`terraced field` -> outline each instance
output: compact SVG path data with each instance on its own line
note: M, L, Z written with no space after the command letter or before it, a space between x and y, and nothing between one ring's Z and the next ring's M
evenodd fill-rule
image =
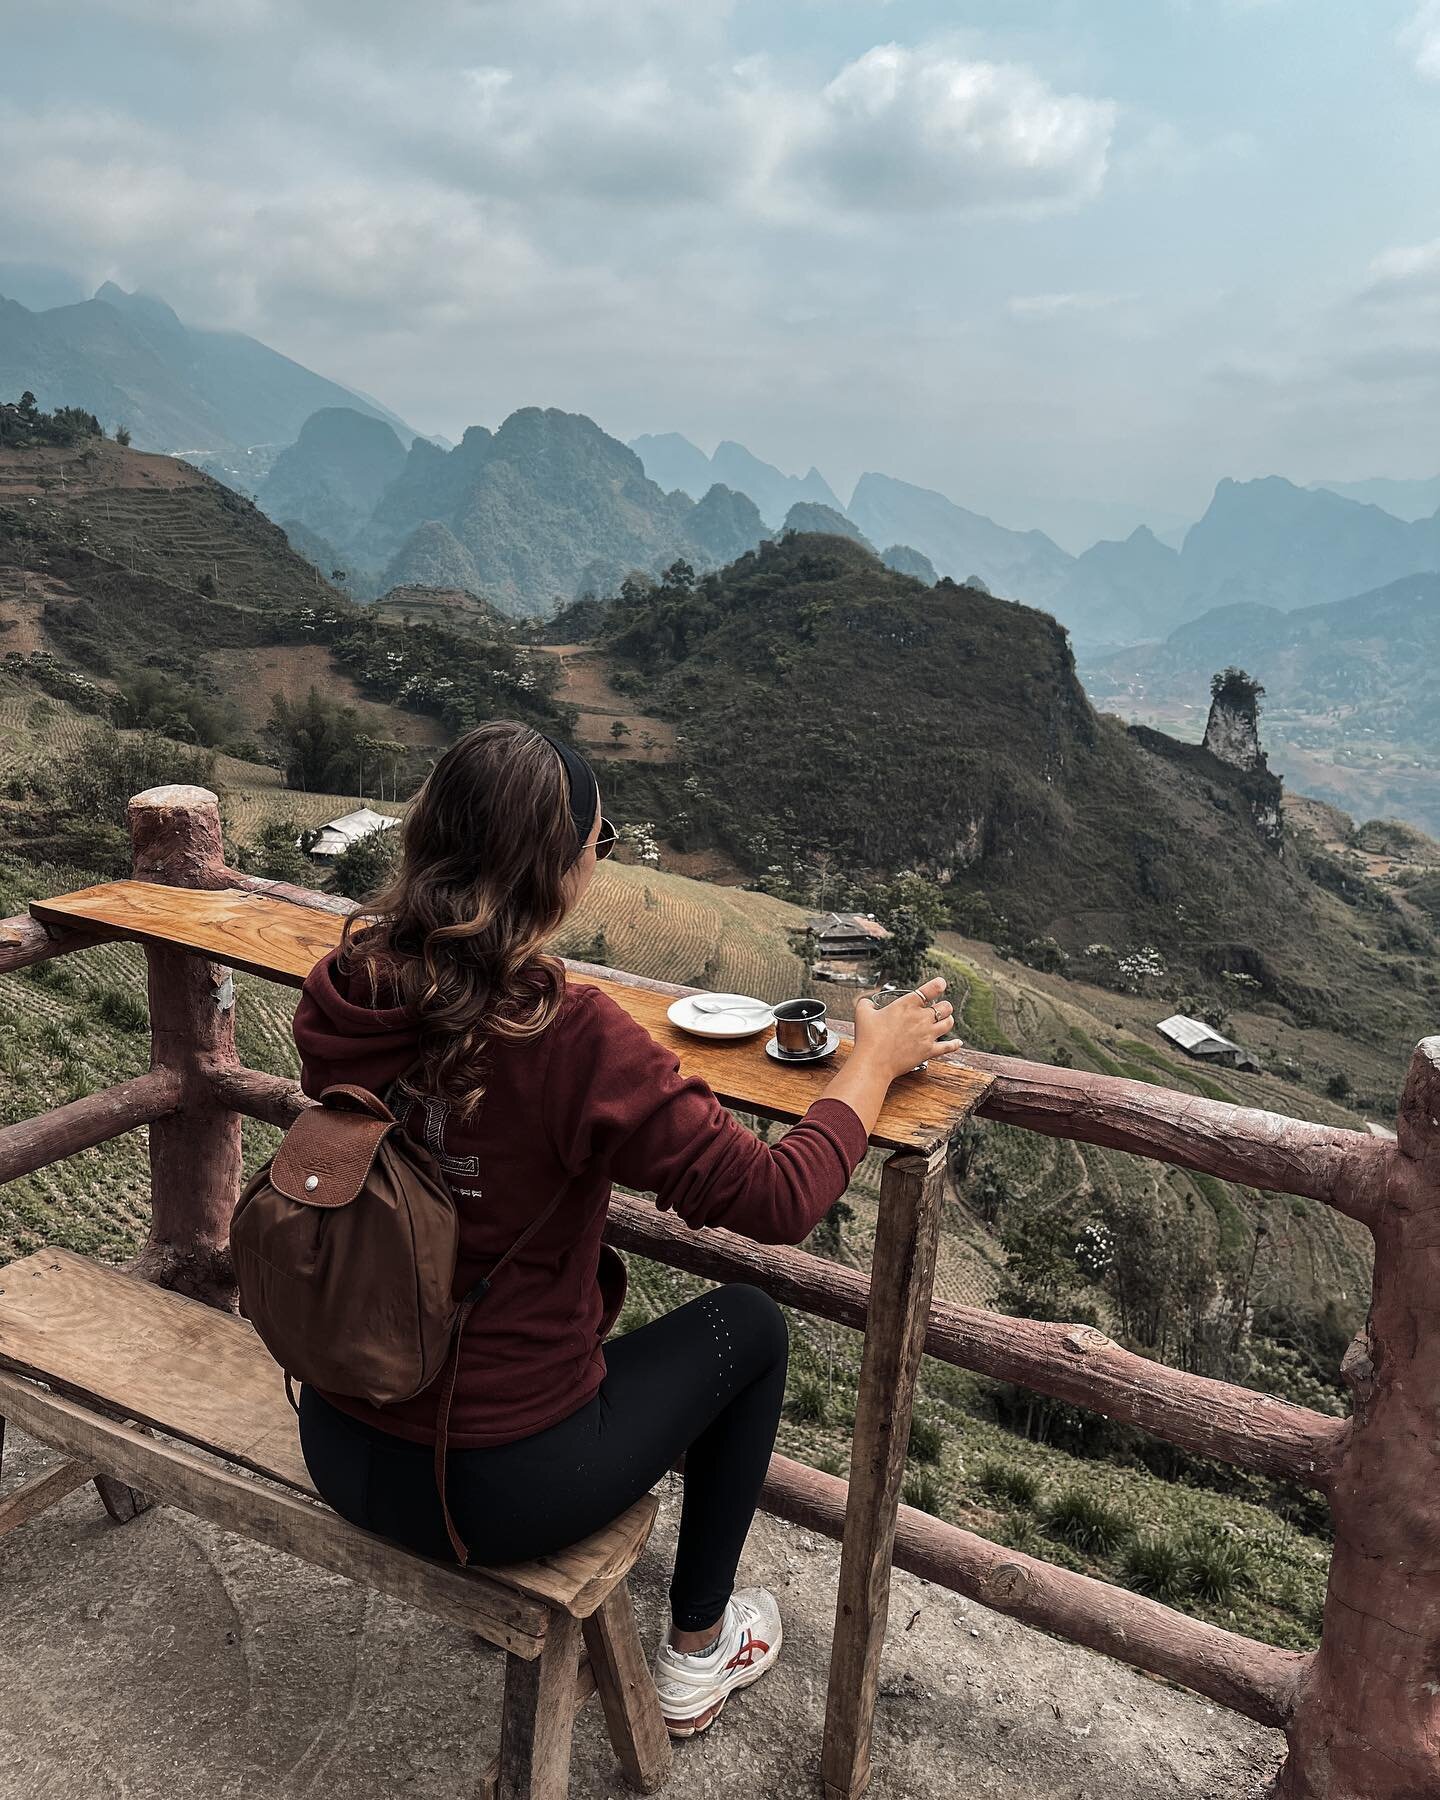
M563 950L578 956L593 948L596 932L604 932L606 962L635 974L727 991L740 991L773 1002L804 991L805 970L790 948L786 932L803 926L806 914L790 904L741 889L716 887L645 867L607 862L599 867L590 890L565 925L558 941Z

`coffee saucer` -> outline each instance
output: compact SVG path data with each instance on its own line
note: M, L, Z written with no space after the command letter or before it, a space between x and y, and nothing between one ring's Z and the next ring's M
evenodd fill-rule
M839 1032L827 1027L827 1040L824 1046L813 1051L801 1052L788 1052L781 1049L772 1037L765 1044L765 1052L771 1059L783 1064L804 1064L822 1061L834 1054L841 1040Z

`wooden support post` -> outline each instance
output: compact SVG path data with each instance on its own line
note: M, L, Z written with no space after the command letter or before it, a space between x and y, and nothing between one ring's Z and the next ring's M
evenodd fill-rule
M652 1793L662 1786L671 1767L671 1747L650 1669L639 1638L627 1583L622 1581L596 1612L583 1622L583 1633L595 1686L599 1693L612 1745L628 1782L643 1793Z
M214 1096L213 1076L235 1065L233 978L228 968L179 950L148 947L152 1065L175 1072L181 1082L179 1109L151 1125L152 1224L149 1239L134 1266L137 1274L220 1307L234 1308L236 1294L228 1247L229 1222L238 1195L241 1167L241 1119ZM128 809L136 878L178 887L213 888L226 884L217 798L198 787L172 786L151 789L133 798Z
M920 1367L934 1277L943 1192L944 1147L927 1157L912 1153L893 1154L883 1169L856 1414L822 1757L822 1774L827 1800L855 1800L869 1782L871 1739L888 1605L892 1557L915 1387Z
M1303 1682L1287 1733L1291 1752L1275 1791L1282 1800L1415 1800L1440 1794L1440 1456L1435 1410L1440 1389L1440 1322L1434 1302L1440 1283L1440 1037L1430 1037L1414 1053L1380 1192L1373 1194L1370 1214L1376 1242L1373 1295L1367 1328L1352 1346L1342 1368L1354 1398L1351 1429L1330 1486L1335 1538L1321 1643Z
M529 1659L507 1654L496 1800L566 1800L581 1639L581 1623L565 1612L552 1613L540 1657Z

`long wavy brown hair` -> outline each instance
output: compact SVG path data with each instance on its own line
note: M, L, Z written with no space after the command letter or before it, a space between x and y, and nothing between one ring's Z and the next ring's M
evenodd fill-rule
M465 1115L473 1112L485 1092L484 1051L490 1041L524 1042L552 1024L564 995L564 964L541 950L568 910L565 877L578 851L565 771L554 747L528 725L493 721L470 730L441 757L406 812L398 872L344 925L340 968L369 976L373 1003L413 1006L420 1018L420 1061L407 1080L420 1091L451 1096Z

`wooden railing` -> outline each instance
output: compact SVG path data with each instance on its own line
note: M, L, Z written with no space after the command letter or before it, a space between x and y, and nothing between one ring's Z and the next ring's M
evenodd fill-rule
M847 1800L864 1788L891 1561L991 1607L1175 1681L1286 1734L1290 1752L1275 1793L1284 1800L1412 1800L1440 1793L1440 1308L1440 1037L1414 1051L1393 1142L1119 1079L972 1052L899 1085L875 1140L888 1146L871 1277L796 1250L758 1246L723 1231L693 1232L650 1207L617 1198L607 1227L610 1242L712 1280L750 1280L788 1305L866 1332L849 1483L776 1456L762 1504L844 1542L822 1769L827 1794ZM931 1300L947 1131L973 1107L980 1116L1323 1202L1368 1226L1375 1241L1375 1285L1368 1324L1344 1360L1354 1416L1343 1422L1241 1387L1184 1374L1130 1354L1090 1327L1043 1324ZM1336 1532L1321 1643L1312 1655L1283 1651L1194 1619L1145 1597L1017 1553L898 1503L911 1405L921 1352L1143 1428L1187 1450L1309 1486L1329 1497ZM128 884L33 906L31 916L0 923L0 971L120 936L147 944L154 1064L147 1074L0 1131L0 1181L149 1123L154 1218L139 1270L218 1305L234 1304L226 1234L240 1175L240 1114L286 1125L307 1103L294 1083L244 1068L234 1053L232 965L296 982L338 931L337 904L307 891L243 877L223 866L214 797L195 789L155 789L131 802L136 878L214 897L186 924L151 922ZM713 1058L702 1071L727 1101L772 1118L794 1119L816 1090L759 1059L785 1086ZM686 990L573 963L576 978L601 980L664 1036L662 1000ZM296 928L294 906L309 908L310 927Z

